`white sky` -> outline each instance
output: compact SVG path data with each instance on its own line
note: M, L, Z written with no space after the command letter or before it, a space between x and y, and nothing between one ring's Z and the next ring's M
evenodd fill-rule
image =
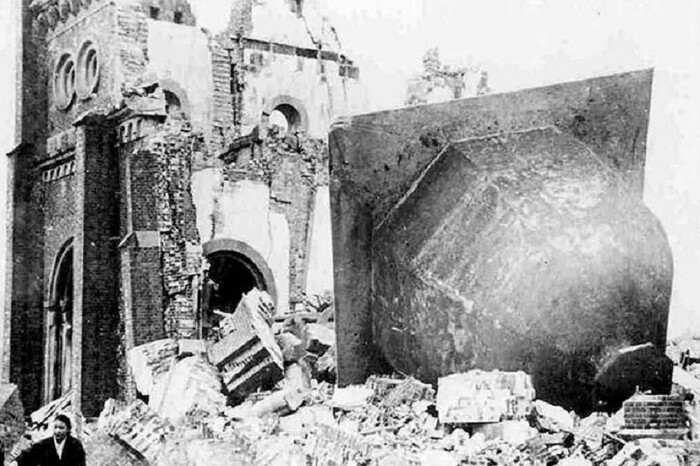
M491 89L498 92L649 67L656 68L648 145L645 200L664 223L674 252L675 272L670 336L690 331L700 337L700 246L700 177L700 2L688 0L317 0L336 28L346 51L361 66L361 77L367 88L370 110L397 107L403 102L406 78L420 70L422 54L431 46L439 47L443 60L480 65L489 71ZM0 71L0 85L7 91L0 94L0 152L7 152L15 144L12 139L14 70L11 66L15 34L10 21L10 0L1 0L0 6L0 45L6 64ZM200 25L213 31L220 30L228 19L229 0L191 0Z

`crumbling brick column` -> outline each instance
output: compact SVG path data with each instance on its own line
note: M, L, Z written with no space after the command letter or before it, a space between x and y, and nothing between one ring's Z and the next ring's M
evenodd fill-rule
M118 173L117 160L112 151L112 133L109 126L100 118L87 118L77 123L76 174L79 190L78 201L83 207L78 219L79 229L74 248L75 261L74 282L74 325L73 342L79 346L73 350L74 381L80 388L79 398L74 401L76 409L89 416L97 414L105 400L116 395L118 389L116 375L118 364L117 358L119 342L118 330L119 318L119 273L117 249L118 231Z

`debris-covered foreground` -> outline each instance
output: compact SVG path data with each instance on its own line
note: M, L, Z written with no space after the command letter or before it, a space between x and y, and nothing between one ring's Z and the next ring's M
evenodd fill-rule
M335 387L335 334L330 300L315 300L302 312L275 317L268 296L255 290L247 295L233 314L222 316L209 341L156 341L131 350L128 360L139 397L131 402L109 400L97 420L78 419L90 465L333 465L560 465L565 466L700 465L700 442L694 442L700 424L695 400L700 400L700 381L694 377L690 350L672 348L677 363L689 369L675 367L673 394L665 395L635 394L617 414L594 413L584 419L537 398L529 376L523 372L475 371L440 378L437 389L411 378L371 376L362 386ZM29 428L14 445L9 461L34 441L51 434L46 428L56 413L70 411L71 393L30 415ZM4 439L16 438L25 429L16 392L3 393L1 417L6 431Z

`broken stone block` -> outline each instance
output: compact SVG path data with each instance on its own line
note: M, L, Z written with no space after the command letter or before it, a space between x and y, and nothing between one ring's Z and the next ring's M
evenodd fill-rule
M243 466L251 464L255 464L255 453L249 444L245 442L228 441L209 439L199 439L188 443L186 448L187 454L188 466Z
M24 411L17 386L13 384L0 384L0 450L9 452L12 447L21 437L26 427L24 419Z
M293 438L286 437L278 438L268 438L256 443L255 448L256 453L255 458L255 462L250 464L265 466L306 466L310 464L327 464L325 463L312 463L308 461L305 453L302 447L296 443Z
M433 402L435 398L435 392L431 386L423 383L411 377L400 379L376 376L371 376L367 381L365 385L373 389L374 395L374 399L378 401L380 406L385 409L393 409L404 404L409 405L417 401L424 401Z
M510 372L473 370L466 373L454 374L439 379L436 401L440 422L444 424L455 423L473 423L496 422L507 419L518 419L525 416L535 393L530 377L522 371Z
M324 425L332 427L337 427L337 424L331 408L329 406L319 405L315 405L311 406L302 406L295 415L300 417L305 427L310 428L317 425Z
M167 424L140 399L126 406L120 404L112 399L105 401L104 408L98 420L98 427L101 431L122 442L150 462L154 462L163 448L168 430Z
M335 344L335 333L334 329L328 326L319 324L312 324L314 323L306 325L306 341L307 343L306 350L312 353L320 355L324 354L329 348Z
M104 433L98 432L97 434L84 437L83 444L90 465L99 466L148 466L149 463L140 457L123 444Z
M691 439L696 440L700 440L700 379L698 379L691 374L679 367L674 367L673 379L675 391L683 394L686 400L684 404L685 413L688 420L691 434Z
M598 413L596 412L581 420L579 424L575 429L575 434L578 439L582 439L591 450L597 450L601 448L603 444L604 434L610 417L604 413Z
M337 377L336 364L337 357L335 343L316 361L316 372L315 379L323 381L327 381L331 383L335 383Z
M367 443L359 436L344 432L339 429L323 425L313 427L309 433L304 447L304 451L309 462L307 464L319 466L333 464L339 465L354 464L364 464L370 459L371 446Z
M605 402L610 410L617 410L623 402L632 396L638 391L649 392L656 394L669 394L672 382L673 362L659 349L650 343L627 347L613 353L603 361L595 377L596 387L596 394L599 400Z
M431 450L427 450L419 455L420 462L421 466L456 466L460 464L460 461L454 455L443 450L437 450L433 449Z
M497 423L475 424L471 426L473 434L479 433L484 435L485 439L488 441L499 439L506 439L513 444L520 444L524 443L529 439L537 435L537 431L530 426L527 421L521 420L507 420Z
M528 420L533 427L542 432L574 432L574 418L563 408L549 404L541 400L536 400L533 404L530 412L528 415Z
M175 425L183 422L187 414L195 412L202 413L206 416L214 416L219 414L226 405L226 398L221 392L221 380L218 371L201 357L197 356L191 356L179 361L174 365L166 376L160 378L159 382L154 387L148 404L151 409L163 418Z
M282 352L284 362L295 362L300 360L305 355L305 346L304 342L293 334L288 332L284 332L274 337Z
M565 458L557 463L557 466L594 466L594 464L589 460L585 458Z
M348 411L367 406L370 398L373 394L373 390L369 388L359 385L355 385L342 388L336 388L330 401L330 406Z
M260 317L269 327L275 314L274 304L269 294L254 288L243 296L236 309L233 314L238 313L242 311L251 316ZM228 316L219 322L219 327L222 335L227 335L237 329L236 320L231 320Z
M30 414L30 422L33 430L50 429L51 427L51 422L57 414L65 413L72 413L72 404L73 392L69 391L61 397L47 404Z
M179 349L178 354L179 356L188 355L207 355L206 343L204 340L190 339L182 339L178 341Z
M208 352L209 361L217 367L222 372L224 384L232 398L243 398L247 394L265 385L270 386L281 379L283 375L283 355L273 336L271 329L258 310L250 305L248 299L244 297L235 312L222 321L226 331L224 337L210 346Z
M628 443L607 463L607 466L677 466L696 465L700 464L700 443L687 441L671 440L639 439Z
M175 340L169 339L162 339L132 348L127 353L127 360L138 391L146 396L150 395L153 387L160 377L168 372L175 359L178 354L178 344Z

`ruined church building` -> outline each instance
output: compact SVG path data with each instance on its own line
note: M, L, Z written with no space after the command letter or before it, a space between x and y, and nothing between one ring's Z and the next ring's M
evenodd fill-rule
M358 68L342 52L335 31L323 20L313 22L303 0L234 0L228 30L216 36L198 27L188 0L22 0L21 53L18 82L17 146L9 156L7 287L1 354L2 381L18 384L25 407L30 411L72 390L75 410L94 417L107 398L134 394L124 355L128 348L162 338L206 338L213 311L232 312L241 296L254 286L266 290L282 312L302 301L306 293L321 294L332 290L327 144L325 140L332 117L346 113L360 89ZM274 114L282 126L272 128Z

